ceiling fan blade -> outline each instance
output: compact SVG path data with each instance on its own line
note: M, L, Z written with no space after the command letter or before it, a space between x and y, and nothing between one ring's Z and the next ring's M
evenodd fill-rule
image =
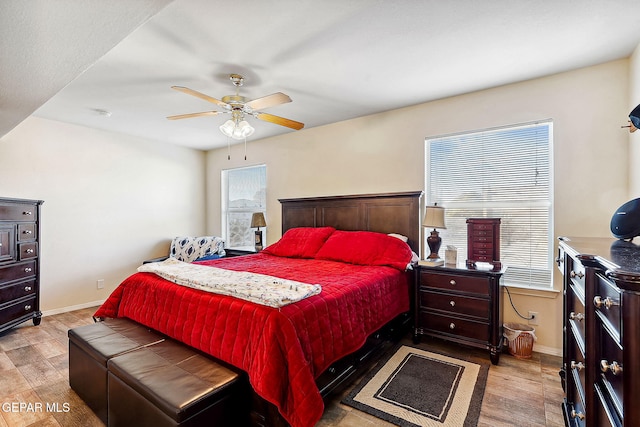
M281 117L266 113L254 113L255 117L261 120L288 127L296 130L300 130L304 127L303 123Z
M207 116L211 116L216 115L221 113L217 111L208 111L206 112L202 112L185 114L169 116L168 115L167 119L172 120L182 119L196 117Z
M270 107L290 102L293 100L287 95L279 92L269 95L246 102L244 107L248 106L253 110L259 110Z
M195 90L180 86L172 86L171 88L193 96L195 96L204 100L218 105L226 109L230 109L229 104L212 97L204 94Z

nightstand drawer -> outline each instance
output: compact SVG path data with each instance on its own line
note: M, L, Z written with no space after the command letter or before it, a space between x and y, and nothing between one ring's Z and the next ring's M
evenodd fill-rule
M424 287L424 286L452 291L471 293L489 296L489 284L487 278L466 276L462 275L441 274L431 271L427 272L423 270L420 275L420 286Z
M452 294L445 294L438 292L434 292L423 289L420 293L420 306L424 308L448 312L455 314L476 317L486 320L489 316L490 301L487 299L463 296Z
M427 312L420 313L422 327L427 330L431 330L436 332L454 335L471 339L485 342L489 340L489 324L486 322L475 321L463 319L456 317Z

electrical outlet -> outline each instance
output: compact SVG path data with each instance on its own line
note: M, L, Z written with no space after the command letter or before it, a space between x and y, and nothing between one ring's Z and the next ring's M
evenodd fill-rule
M539 323L539 317L538 312L529 311L528 313L529 321L528 319L528 324L533 325L538 325Z
M97 287L97 289L103 289L104 287L104 279L98 279L96 283Z

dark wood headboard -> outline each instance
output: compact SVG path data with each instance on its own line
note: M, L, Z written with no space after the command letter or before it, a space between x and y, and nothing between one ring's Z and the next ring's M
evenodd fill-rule
M408 192L342 196L316 197L285 199L278 199L282 206L282 234L291 228L300 227L312 227L331 226L337 229L351 231L361 230L400 234L408 237L408 243L415 253L420 254L420 199L423 191Z

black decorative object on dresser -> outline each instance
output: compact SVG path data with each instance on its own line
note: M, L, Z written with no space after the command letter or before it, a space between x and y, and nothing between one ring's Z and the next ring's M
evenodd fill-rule
M559 237L558 267L563 272L564 300L563 321L564 325L562 381L566 396L562 405L566 425L574 427L637 426L640 419L640 339L640 247L632 242L607 238L573 238Z
M498 271L458 266L429 267L420 265L416 269L418 277L416 281L414 342L418 342L421 335L428 335L476 347L487 348L490 352L490 359L493 364L498 364L503 345L501 282L504 269Z
M31 200L0 198L0 333L28 320L32 320L35 326L40 323L42 314L39 309L39 286L40 268L39 264L40 206L43 202L38 200Z

